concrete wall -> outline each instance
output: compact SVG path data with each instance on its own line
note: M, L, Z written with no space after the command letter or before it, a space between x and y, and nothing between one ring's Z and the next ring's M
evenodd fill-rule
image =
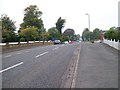
M104 39L103 42L104 43L118 50L120 50L119 46L120 48L119 44L119 41L117 42L114 40L115 41Z

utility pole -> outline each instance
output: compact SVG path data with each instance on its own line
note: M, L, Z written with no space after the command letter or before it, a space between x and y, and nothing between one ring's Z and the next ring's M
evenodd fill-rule
M90 32L90 16L90 15L88 13L84 14L88 16L88 26ZM90 40L90 33L89 34L89 42Z

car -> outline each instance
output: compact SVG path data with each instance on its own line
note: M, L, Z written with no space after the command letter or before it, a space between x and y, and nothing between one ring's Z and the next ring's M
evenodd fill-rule
M54 42L54 46L56 44L61 44L61 41L59 40L55 40Z
M68 41L65 41L64 44L68 44Z
M75 43L74 42L74 41L70 41L69 44Z

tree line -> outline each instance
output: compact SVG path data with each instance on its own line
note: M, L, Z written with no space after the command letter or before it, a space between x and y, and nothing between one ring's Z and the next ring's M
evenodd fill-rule
M118 41L119 40L120 42L120 27L112 27L105 33L104 37L105 35L105 39Z
M82 36L83 41L96 40L100 39L101 31L99 28L95 28L92 33L92 31L89 31L88 27L87 29L86 27L83 31Z
M103 39L102 36L103 35L105 39L118 41L119 40L120 42L120 27L112 27L108 30L104 31L98 28L95 28L92 33L92 31L88 31L90 30L87 28L84 29L82 35L83 42L84 41L92 41L99 40Z
M43 13L39 9L36 5L30 5L30 6L25 8L24 11L24 16L23 21L20 25L20 27L16 35L15 31L16 31L15 21L11 20L7 15L1 15L0 21L2 28L2 42L12 42L27 41L27 42L33 40L31 41L35 40L40 41L42 40L43 41L47 40L46 41L50 40L55 41L53 40L60 39L62 41L79 40L80 36L79 34L77 35L76 35L74 30L72 29L66 29L62 34L62 30L65 25L66 21L66 20L61 18L60 16L55 24L56 26L57 27L52 27L47 30L46 29L44 26L44 25L43 21L41 17Z

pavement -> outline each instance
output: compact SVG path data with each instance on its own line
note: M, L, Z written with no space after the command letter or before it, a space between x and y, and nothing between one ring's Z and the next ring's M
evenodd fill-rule
M118 88L118 51L102 43L82 43L81 48L80 54L80 58L77 71L77 75L75 84L75 88Z
M80 46L80 43L72 43L74 44L69 44L53 45L40 47L36 47L28 49L21 50L2 54L2 69L0 72L1 75L2 73L2 87L5 88L58 88L60 87L63 80L64 73L65 73L67 68L68 68L70 62L74 55L74 51Z

